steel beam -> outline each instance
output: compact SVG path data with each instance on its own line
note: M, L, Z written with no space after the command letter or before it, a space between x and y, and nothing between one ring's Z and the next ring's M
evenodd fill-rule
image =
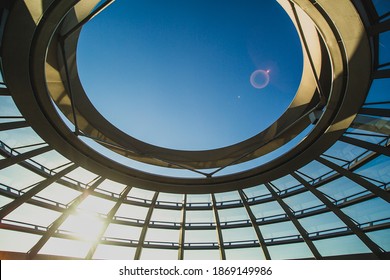
M139 260L141 256L142 250L144 243L148 227L149 224L157 201L157 198L159 194L159 192L155 192L154 197L153 195L152 201L150 206L146 217L144 223L139 240L139 241L135 254L134 258L135 260Z
M106 179L101 177L80 195L74 199L70 206L66 209L64 211L61 216L56 219L49 227L47 231L33 247L29 250L27 254L29 259L35 259L38 253L45 244L49 240L62 224L81 203Z
M45 146L45 147L38 148L24 153L19 154L15 156L11 156L5 159L1 160L0 161L0 170L6 168L10 166L26 160L36 156L47 152L53 149L49 146Z
M4 251L0 251L0 260L28 260L29 258L28 254L26 253L14 252ZM80 260L80 258L76 258L64 256L51 255L41 254L36 256L37 261L38 260Z
M368 142L358 139L349 137L347 136L342 136L341 138L340 136L340 141L354 145L374 152L388 156L390 156L390 150L388 146L382 146Z
M0 86L0 96L11 96L11 95L8 89L6 88L1 88Z
M255 231L260 245L266 259L270 261L271 257L265 242L264 239L264 238L260 230L258 224L257 226L256 218L251 209L248 203L246 196L242 190L240 190L238 191L244 206L250 218L252 226Z
M186 213L187 209L186 208L187 200L187 196L185 193L184 196L181 212L182 210L182 216L180 230L179 243L178 258L179 260L183 260L184 258L184 252L185 236L186 226L185 228L186 222Z
M380 188L357 174L350 171L332 162L327 160L322 157L318 157L317 161L332 169L363 187L368 190L370 191L379 197L390 203L390 194L386 191Z
M354 128L367 131L386 135L390 135L390 121L380 118L372 116L369 116L357 115L355 119L351 125L352 128Z
M68 173L77 168L77 165L73 164L72 165L57 173L51 177L41 182L34 187L13 201L3 207L0 211L0 219L2 219L14 210L21 205L26 202L41 191L64 176Z
M370 26L369 30L370 34L370 35L375 36L379 34L387 31L390 30L390 19L383 21L376 24L377 25Z
M221 229L219 216L217 207L216 206L216 199L214 194L212 192L211 194L212 204L212 208L214 215L214 219L215 219L217 235L219 248L220 255L220 259L222 260L226 260L226 256L223 239L222 231Z
M342 211L335 205L320 191L311 185L305 180L300 176L294 172L290 174L303 185L314 195L323 203L325 204L327 208L333 212L344 224L348 226L357 237L361 239L364 244L380 259L384 251L382 248L381 248L366 235L351 219L351 218Z
M107 215L107 217L103 226L95 240L90 249L86 257L86 259L92 259L93 256L100 241L114 217L119 208L126 199L128 194L130 191L132 187L127 186L122 192L120 195L119 199L117 201L114 206Z
M307 232L299 222L297 218L295 216L290 209L290 208L280 197L273 188L270 183L265 183L265 185L272 195L273 197L279 204L288 216L291 221L295 226L305 242L311 251L313 255L316 259L322 259L322 257L312 241L309 237Z
M383 70L376 70L373 74L373 78L375 79L390 78L390 69L385 69Z
M16 122L0 123L0 131L10 130L14 129L27 127L29 126L27 122L25 121L14 121Z
M362 108L359 110L359 114L368 115L376 116L381 117L390 117L390 111L389 109L373 108Z

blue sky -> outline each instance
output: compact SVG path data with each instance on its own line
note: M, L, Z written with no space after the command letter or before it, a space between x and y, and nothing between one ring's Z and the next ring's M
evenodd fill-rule
M302 68L302 52L297 34L289 18L276 1L191 0L187 1L170 0L166 1L132 1L118 0L83 27L79 42L77 60L82 83L93 104L109 121L132 136L149 143L165 147L186 150L210 149L233 144L255 135L276 120L289 105L299 84ZM250 84L250 75L258 69L270 70L268 87L257 89Z

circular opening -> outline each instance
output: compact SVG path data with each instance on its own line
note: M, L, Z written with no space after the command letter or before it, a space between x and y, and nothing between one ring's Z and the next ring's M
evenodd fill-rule
M298 36L294 26L285 12L276 2L250 1L244 4L239 1L117 1L84 26L79 39L77 60L80 78L90 100L103 116L120 129L139 140L162 147L183 150L207 150L232 145L254 136L274 122L288 107L295 95L302 73L302 52Z

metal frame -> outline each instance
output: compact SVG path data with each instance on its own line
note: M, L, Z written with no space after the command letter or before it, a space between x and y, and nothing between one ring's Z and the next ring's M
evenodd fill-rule
M292 212L290 207L279 197L277 193L273 188L273 187L270 183L266 183L265 185L272 195L275 200L276 200L283 209L289 218L289 219L295 226L303 239L309 248L316 260L317 259L321 259L322 257L318 250L317 249L314 245L307 232L306 231Z
M301 183L312 193L320 200L341 220L352 230L355 235L359 237L374 254L380 259L385 251L370 239L368 237L361 229L357 227L356 223L349 217L345 214L336 206L328 199L327 199L325 195L305 181L303 178L296 173L290 174Z
M127 197L132 187L127 186L122 192L119 199L117 201L114 206L107 215L104 225L100 231L96 239L90 249L86 257L86 259L92 259L93 256L100 241L108 227L112 221L115 215L119 208Z
M252 225L255 231L260 245L265 257L265 259L269 260L272 258L271 257L266 244L263 236L257 224L256 218L249 206L245 193L241 190L239 190L239 194L243 203L244 206L250 218L251 222Z
M336 171L342 175L355 182L368 190L384 200L390 203L390 194L386 191L378 187L374 184L368 181L362 177L348 170L341 167L334 163L327 160L322 157L321 157L316 160L335 171Z
M333 6L325 8L328 14L324 14L324 7L308 4L304 0L294 1L294 11L290 3L280 0L281 4L287 3L286 10L294 21L299 13L301 35L309 32L311 36L304 37L306 45L310 47L311 60L307 58L301 85L296 98L291 107L274 125L254 138L239 144L213 151L197 151L185 153L153 147L138 142L121 133L91 109L77 78L67 86L66 72L62 82L61 73L70 71L72 77L77 77L73 53L77 42L78 30L66 39L64 49L66 64L62 55L57 53L59 42L53 34L65 35L79 23L74 15L73 2L61 3L55 1L48 3L47 16L34 19L23 32L18 32L19 24L12 21L12 12L4 33L4 72L9 76L7 85L23 114L30 119L40 135L58 151L67 154L76 163L85 163L91 171L127 185L135 185L152 190L174 192L179 188L186 193L203 193L212 190L216 192L232 190L255 185L260 181L278 178L294 166L303 165L309 162L314 154L319 154L333 143L351 121L348 116L357 111L364 99L365 87L368 87L370 71L362 71L362 65L370 65L370 49L368 40L358 36L341 44L336 43L343 34L363 32L364 28L358 17L353 17L357 24L343 24L343 18L337 15ZM312 84L314 67L319 79L322 90L330 89L324 112L312 131L302 142L283 156L263 165L244 172L215 177L213 173L205 174L206 178L195 179L168 177L151 174L129 168L112 161L108 161L83 143L76 135L65 126L52 105L51 97L61 106L68 108L64 113L72 121L74 113L81 119L84 126L79 128L84 136L87 134L108 144L119 153L131 154L139 160L149 162L157 165L183 167L195 170L199 168L222 167L260 156L275 149L295 136L311 123L308 116L314 105L318 104L314 97L317 86ZM19 77L14 83L11 77L21 75L20 66L26 64L22 56L15 58L7 51L12 47L12 52L29 53L28 70L32 79L24 80ZM352 15L356 12L350 3L344 1L332 4ZM66 98L62 94L68 88L81 104L75 104L76 111L68 109L72 106L72 98ZM79 15L84 13L87 18L94 4L92 0L87 7L74 6ZM20 34L16 41L21 43L17 46L12 46L7 38L9 33ZM64 13L68 15L56 30L53 25L47 26L45 21L62 22ZM26 17L31 17L21 1L13 4L24 12ZM333 80L333 86L329 85L331 70L339 76ZM25 91L35 91L37 99L30 99ZM355 87L353 82L354 78L366 86ZM49 68L42 64L42 57L46 57ZM351 54L359 56L359 63L355 63ZM59 104L56 96L59 92L63 103ZM294 124L290 121L299 119L301 124ZM22 41L30 41L31 47L26 46ZM34 105L40 113L31 110ZM17 60L11 64L8 58ZM345 70L348 63L348 77ZM273 134L268 132L277 128ZM340 103L342 97L346 102ZM336 30L334 23L339 25ZM334 33L337 29L341 34ZM316 28L321 35L316 34Z
M226 260L226 256L223 238L221 227L221 223L219 217L218 211L216 207L216 201L215 194L211 193L212 207L213 213L216 226L218 244L220 256L221 260Z
M184 253L185 235L186 219L186 215L187 195L184 195L184 199L182 205L182 210L181 208L182 214L182 216L180 228L179 246L178 257L179 260L183 260L184 258Z
M138 245L136 250L134 259L137 260L139 260L141 256L142 249L144 245L146 235L151 218L152 215L157 201L158 195L160 193L156 192L155 193L153 197L152 202L150 206L147 214L145 220L144 224L142 228L141 234L139 238Z
M185 250L219 250L221 259L226 259L226 249L262 248L265 259L272 259L269 249L273 246L306 242L315 259L390 259L389 253L370 237L369 233L390 229L390 217L359 224L343 212L343 208L376 198L390 203L390 183L360 176L355 171L371 162L380 155L390 156L388 146L389 140L390 110L385 108L390 102L363 103L372 79L390 78L388 69L381 70L377 57L378 35L390 29L389 20L381 21L370 1L318 1L314 4L305 0L285 2L285 8L297 25L305 14L311 17L310 21L322 39L320 57L324 58L323 63L316 64L316 56L308 61L306 71L315 77L317 86L310 88L312 94L321 93L327 97L327 106L314 127L303 143L276 160L248 171L219 178L200 171L207 178L199 179L168 178L147 174L121 167L110 161L104 161L90 149L81 144L78 133L84 133L85 127L72 131L62 123L61 119L54 116L50 97L56 98L49 83L49 92L36 80L43 81L55 72L48 72L48 76L43 75L45 67L40 59L49 47L47 60L63 77L75 70L73 60L68 60L78 36L79 29L87 20L77 23L73 16L76 8L88 18L95 2L91 1L85 9L77 5L78 1L45 1L45 17L25 10L24 1L13 2L5 28L1 55L4 62L4 72L7 83L1 83L0 95L11 96L21 110L24 120L0 123L0 131L14 130L31 126L49 144L35 143L21 147L8 147L1 141L0 154L5 158L0 161L0 171L12 166L20 166L44 177L44 180L23 190L12 188L0 182L0 195L13 200L0 209L0 229L39 235L41 239L26 253L0 252L0 259L67 259L63 257L43 255L39 253L48 240L52 237L77 240L73 233L59 230L61 225L86 197L95 196L116 202L109 214L101 216L105 224L85 258L92 259L98 244L136 248L134 259L141 259L142 248L169 249L178 250L178 259L185 259ZM372 253L323 257L313 241L356 235ZM25 203L60 212L61 216L47 227L10 220L6 216ZM298 219L333 212L346 226L323 231L307 232ZM322 193L319 188L342 177L346 177L366 190L337 200ZM79 196L67 205L39 197L39 192L55 182L79 192ZM199 166L218 165L222 167L233 160L222 157L207 164L208 157L197 160L203 153L193 154L188 158L182 158L175 151L169 151L169 157L178 157L168 164L196 170ZM275 238L264 238L261 231L261 225L274 224L291 220L300 234ZM111 223L142 228L140 238L136 240L104 237L104 233ZM73 162L51 169L32 161L33 156L41 155L54 149L68 157ZM327 149L338 141L347 143L353 147L362 148L366 151L351 161L326 154ZM313 194L322 204L295 212L285 199L308 191ZM180 231L179 240L175 242L145 241L148 228L175 229ZM247 228L254 228L257 239L232 242L223 242L223 229ZM185 241L186 230L215 230L218 242L190 243ZM149 208L145 220L114 216L121 204L126 204ZM277 202L283 210L283 214L265 217L256 217L250 207L272 201ZM222 209L234 209L242 206L249 216L248 220L220 222L218 211ZM333 170L315 179L298 170L313 159ZM182 212L181 222L152 221L153 209L170 209ZM87 184L69 179L66 175L79 166L89 169L99 177ZM205 223L186 223L187 210L211 210L214 214L214 221ZM251 147L235 158L234 162L247 159L254 147L256 156L273 149L263 138L260 144ZM128 185L120 194L99 190L99 186L106 178ZM132 187L141 187L155 191L153 200L132 198L128 193ZM169 203L158 200L159 191L184 193L183 203ZM187 203L187 193L210 193L211 203ZM287 175L292 176L299 184L279 191L274 180ZM215 192L237 190L239 200L216 202ZM256 185L266 188L270 193L256 197L247 197L245 189ZM357 26L342 22L341 8L354 10ZM358 139L348 128L357 128L368 133L360 133L358 137L375 136L383 140L377 144ZM80 113L87 104L77 105L74 98L70 98L73 108L63 114L74 114L74 119L86 116ZM62 54L52 50L61 43L49 38L55 31L67 37L63 45ZM281 136L289 138L308 123L306 119L303 126L292 130L287 126L269 143ZM79 94L75 81L68 83L69 79L62 79L63 89ZM26 18L27 32L11 33L19 29L20 18L14 18L17 13ZM141 154L136 157L149 157L159 165L166 165L169 161L150 154ZM64 14L68 14L57 30L46 27L46 21L60 22ZM141 152L146 147L136 148L136 142L131 141L130 146L121 151ZM327 94L329 85L326 81L330 70L335 74L331 92ZM119 149L121 143L113 143L113 139L97 139L103 143L112 144L112 149ZM348 55L355 47L360 60ZM361 31L364 36L358 40L354 37L356 30ZM10 40L11 35L16 37L16 42L27 44L14 45ZM23 153L18 151L26 147L35 149ZM306 110L298 113L304 120ZM12 116L0 116L3 119L11 120ZM301 31L302 40L305 41L305 31ZM340 5L334 12L334 6ZM155 153L162 151L155 148ZM333 160L343 163L338 165Z
M80 195L75 199L73 201L69 207L63 212L61 216L54 221L50 226L47 231L35 245L31 248L27 254L29 259L34 259L42 248L46 243L53 235L53 234L57 232L59 228L63 223L77 208L87 197L90 193L94 191L104 180L104 178L100 178Z
M49 178L45 180L33 187L22 195L10 203L3 207L0 211L0 219L2 219L18 207L29 200L35 195L47 187L51 184L58 180L62 177L76 168L77 168L77 165L73 164L72 165L68 167Z

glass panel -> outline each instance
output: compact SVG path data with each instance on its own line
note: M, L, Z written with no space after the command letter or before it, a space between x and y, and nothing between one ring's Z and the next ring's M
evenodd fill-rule
M350 128L349 128L346 133L348 137L354 138L367 142L375 144L383 145L383 141L386 140L383 138L383 134L381 134L373 132L368 132L365 130ZM355 133L356 134L351 134L351 133Z
M158 209L154 209L152 216L151 221L161 221L168 222L181 223L182 216L182 212L177 210L172 210Z
M371 179L381 181L377 182L373 181L374 184L379 185L383 185L380 182L386 183L390 182L390 162L388 157L386 156L380 156L366 164L362 167L355 171L355 173L359 174L359 175L367 177Z
M352 218L360 224L368 223L374 221L385 220L390 223L390 204L383 200L379 198L374 198L376 199L371 199L342 209L343 212Z
M326 213L313 216L300 219L299 220L300 223L305 229L308 233L314 233L328 231L329 229L329 234L334 229L340 228L344 228L346 226L334 213L328 212L330 213Z
M245 228L225 229L222 230L223 240L225 242L244 241L253 241L257 240L257 237L253 227L245 227Z
M59 228L60 231L64 231L73 235L79 239L89 241L95 240L98 236L103 227L103 220L97 216L86 213L80 212L75 215L70 215L65 221Z
M115 202L97 197L92 195L89 195L89 196L85 198L81 204L76 208L85 211L103 214L107 214L114 206Z
M50 151L32 158L35 161L49 169L53 169L55 168L63 165L70 162L70 161L55 151ZM58 169L55 171L59 171L62 169ZM62 167L66 169L66 166Z
M260 157L253 159L249 161L229 166L217 173L219 175L223 175L241 172L247 170L257 167L273 160L281 156L289 151L305 138L308 134L312 128L312 126L309 126L306 128L294 138L280 147L275 150L268 153Z
M179 239L179 235L180 231L178 230L160 229L152 228L148 228L145 239L146 241L163 242L178 243Z
M366 194L371 193L367 191L367 190L356 183L344 177L340 178L322 186L317 189L334 199L341 202L343 200L347 201Z
M177 260L178 258L178 251L175 249L163 250L165 249L157 249L143 248L142 251L140 259L143 260Z
M290 235L292 239L296 239L295 235L299 235L298 231L292 222L288 221L286 222L277 223L273 224L263 225L259 227L264 239L270 239L282 237L290 237Z
M97 246L93 259L97 259L116 260L130 260L134 259L135 252L136 250L135 248L118 246L114 246L110 245L101 244Z
M378 136L375 138L382 138L382 140L378 140L373 143L377 143L381 145L385 145L386 143L386 138L388 138L389 131L390 125L390 119L386 119L381 117L371 116L358 115L354 120L354 125L356 125L360 130L364 130L367 134ZM348 136L353 136L351 135L347 133ZM390 100L389 102L389 107L390 105Z
M300 184L297 180L290 175L286 175L288 176L285 176L276 180L272 181L272 184L280 190L283 190L291 188Z
M42 143L44 142L31 128L27 127L26 128L22 128L4 131L0 131L0 139L12 148L15 148L28 145ZM30 147L32 148L17 150L20 152L24 152L28 150L32 150L36 148L34 147Z
M278 203L274 201L271 202L263 203L255 205L250 206L251 209L256 218L262 218L274 216L279 216L284 217L285 213L284 211Z
M390 101L390 98L389 94L387 94L390 88L390 79L388 78L385 78L381 79L374 79L365 102L366 103L385 102Z
M374 4L378 14L380 16L384 14L389 12L390 10L390 2L387 0L372 0L373 4Z
M98 189L107 191L113 193L119 194L123 191L126 186L122 184L106 179L98 186Z
M192 194L187 196L187 203L198 203L207 204L211 203L211 196L209 194L197 195L192 195Z
M219 250L185 250L184 253L184 260L220 260L220 254Z
M128 196L133 197L135 197L141 199L152 200L153 196L154 196L154 192L146 190L144 190L137 188L132 188Z
M27 187L34 185L34 184L44 180L45 178L42 177L33 172L30 171L18 165L14 165L7 168L3 169L0 170L0 182L5 185L14 188L18 190L21 190Z
M140 236L141 230L142 232L142 227L137 227L111 223L108 227L104 234L104 237L111 238L115 238L129 240L138 240Z
M387 32L381 33L379 36L379 64L382 64L390 62L390 53L388 50L390 46L390 33L388 30Z
M50 238L48 241L39 252L39 254L44 254L61 256L79 258L83 258L86 256L91 245L89 242L85 242L77 240L72 240L56 238Z
M232 249L229 249L225 250L226 258L228 260L263 260L265 259L264 254L261 248L259 247L255 248Z
M307 210L306 212L317 209L322 208L323 204L323 203L310 192L306 191L306 192L288 197L284 199L283 199L285 203L287 203L292 210L295 211Z
M47 227L58 218L62 213L58 212L40 207L25 203L17 208L12 212L4 218L10 220L17 221L34 225L42 226Z
M328 177L329 175L333 170L322 164L317 161L313 160L309 164L298 170L302 173L309 177L309 178L316 179L325 175L325 174L329 174L325 177Z
M328 157L326 157L326 159L333 162L338 165L343 165L347 162L351 161L355 159L367 151L367 150L350 144L339 141L338 141L329 149L324 153L325 155L335 157L339 159L335 159Z
M371 252L358 237L354 236L343 236L345 237L330 238L321 240L313 241L319 252L323 256L333 256L351 254L367 253Z
M8 204L14 200L9 198L8 197L2 196L0 196L0 197L0 208Z
M82 183L87 184L93 180L97 177L97 175L83 168L79 167L77 168L66 175L66 177L67 177Z
M290 244L282 245L278 245L270 246L268 247L270 255L271 255L271 259L275 260L288 259L295 259L312 258L313 256L308 246L303 242L299 243Z
M248 188L243 190L247 196L248 198L252 198L261 196L265 195L270 194L268 190L264 185L259 185L261 186L257 186L250 188Z
M0 251L21 252L26 253L37 243L41 236L37 235L20 232L9 230L0 229Z
M122 204L115 215L117 217L122 217L134 219L144 220L147 214L149 208L136 206L126 204Z
M390 229L385 229L383 230L382 230L371 232L366 233L369 238L371 239L378 245L383 249L388 252L390 251Z
M74 199L82 194L81 192L77 191L57 183L54 183L49 186L37 194L37 196L44 198L61 203L62 204L67 205Z
M21 116L20 112L17 108L11 96L0 96L0 108L1 116Z
M240 207L242 208L235 208L218 210L219 218L221 223L235 221L240 221L247 220L250 218L249 217L245 209L245 208Z
M183 202L184 196L185 195L180 194L162 193L160 193L158 197L158 201L161 202L181 203L180 204Z
M240 197L237 191L233 191L231 192L219 193L215 194L216 201L219 202L229 201L236 200L240 200Z
M216 230L186 230L185 233L185 243L208 243L217 242L217 234Z
M191 211L191 210L186 212L186 223L214 223L214 216L213 211L209 210L195 211Z

